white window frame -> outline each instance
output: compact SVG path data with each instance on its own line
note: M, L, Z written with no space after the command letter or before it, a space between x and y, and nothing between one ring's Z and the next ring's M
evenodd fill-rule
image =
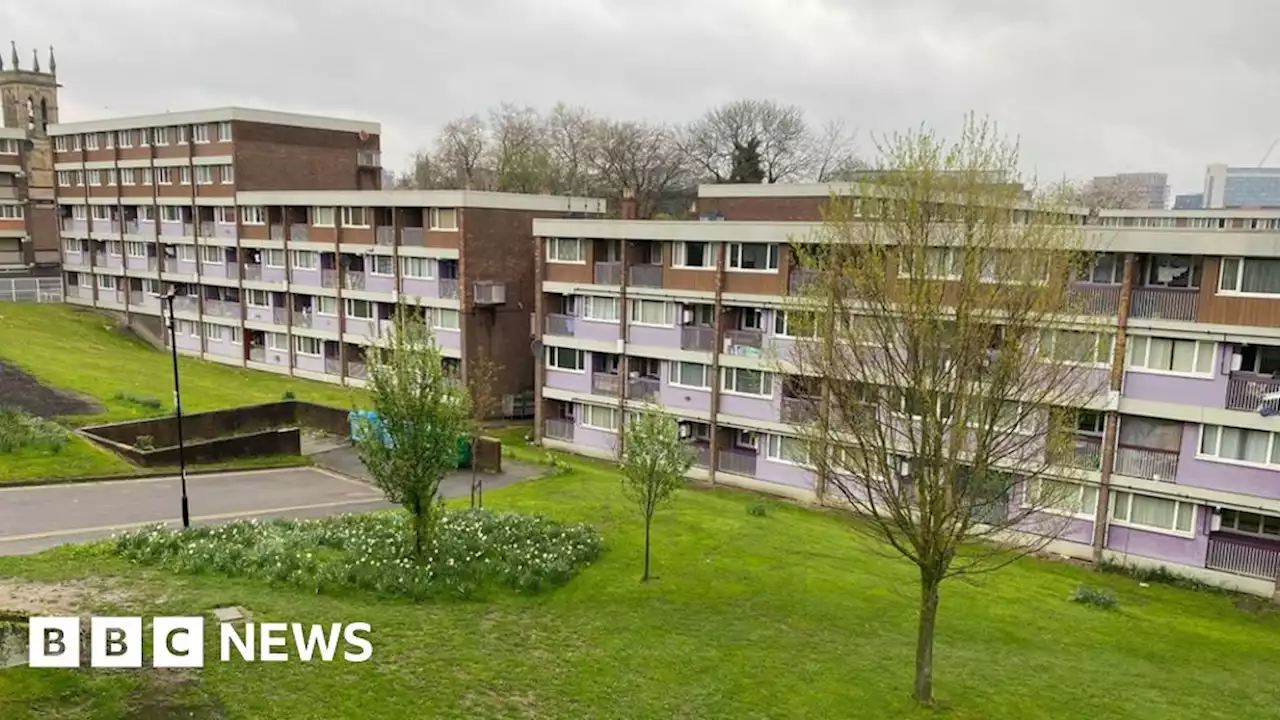
M318 206L312 208L311 217L311 225L317 227L335 227L335 208Z
M318 338L304 335L298 335L294 334L294 351L297 355L301 355L311 357L322 357L324 348L324 341ZM304 348L313 344L316 350L313 352Z
M90 205L90 215L93 220L108 220L110 217L110 207L105 205Z
M192 175L191 166L184 165L179 167L179 184L184 185L188 185L192 184Z
M206 123L198 123L191 126L191 132L192 142L199 144L209 143L209 125Z
M790 326L796 313L806 314L806 311L790 311L777 309L773 311L773 332L776 337L791 339L810 339L818 336L816 314L811 321L811 333L806 335L796 335Z
M246 289L246 303L248 307L267 308L271 308L271 295L270 291L254 289ZM256 298L261 298L260 303Z
M261 206L240 206L242 224L247 225L265 225L266 219L266 214L265 209Z
M218 142L228 142L232 141L232 124L228 121L223 121L218 123Z
M154 146L169 146L169 127L157 127L151 129L151 144Z
M775 274L779 271L781 250L777 243L750 243L734 242L728 244L725 266L727 271L745 273L768 274ZM747 268L741 267L742 259L742 252L745 245L760 245L765 246L766 256L766 268Z
M784 464L802 468L813 468L812 456L807 447L804 453L804 460L798 460L791 457L787 457L783 450L788 441L802 443L806 442L801 438L774 434L765 434L765 454L767 461Z
M668 384L674 387L705 391L712 390L713 375L710 366L702 363L671 360L667 361L668 369ZM681 370L684 365L702 367L703 385L694 385L685 383Z
M95 276L97 280L97 287L102 290L116 290L116 277L111 275L104 275L100 274Z
M200 248L200 260L202 264L220 265L225 263L225 252L222 246L202 245Z
M274 352L281 352L288 353L290 349L289 341L287 333L273 332L268 332L266 340L268 349Z
M1275 432L1205 423L1200 425L1196 447L1196 459L1238 466L1274 470L1280 467L1280 457L1278 453L1277 438ZM1252 461L1220 456L1223 429L1241 432L1259 432L1266 433L1268 437L1267 448L1262 462ZM1206 439L1212 434L1212 451L1205 451Z
M25 217L24 206L16 204L2 204L0 207L0 219L8 219L19 220Z
M121 186L132 186L136 185L136 168L121 168L119 171L119 182Z
M209 322L203 323L204 336L207 341L214 341L221 342L223 339L223 326L221 325Z
M1095 520L1099 496L1099 488L1095 485L1074 482L1054 477L1037 477L1029 479L1024 489L1020 504L1024 508L1034 508L1037 512L1085 520ZM1035 496L1041 483L1045 481L1074 488L1075 492L1076 510L1071 510L1050 506ZM1087 501L1091 492L1092 502Z
M337 297L324 295L318 296L313 296L312 311L319 315L335 317L338 315Z
M1186 377L1213 378L1216 373L1216 360L1219 354L1219 346L1216 342L1142 335L1131 335L1126 345L1125 369L1135 372ZM1151 349L1154 341L1175 343L1170 349L1171 360L1177 343L1193 343L1195 347L1193 358L1193 370L1185 371L1147 367L1151 360ZM1207 370L1196 370L1207 357ZM1143 355L1137 358L1139 352Z
M716 262L715 255L717 248L715 243L707 241L698 241L697 244L703 244L707 246L707 265L692 266L687 264L687 246L693 242L678 241L673 243L672 256L672 267L677 269L690 270L712 271L716 270Z
M114 257L121 257L123 254L123 249L121 241L115 240L111 240L106 243L107 247L107 255Z
M619 424L618 409L613 407L582 403L579 415L581 425L586 428L604 432L617 433ZM593 421L600 419L594 416L598 413L606 413L611 420L608 425L596 425Z
M376 254L369 256L368 270L370 275L382 277L394 277L395 271L394 257L389 255ZM384 272L379 269L379 264L385 261L387 270Z
M85 135L84 150L96 150L100 149L100 138L99 133L88 133Z
M1259 262L1280 262L1280 259L1272 258L1255 258L1235 256L1221 257L1219 264L1219 279L1216 294L1221 295L1240 297L1274 298L1280 296L1280 292L1274 293L1247 291L1240 290L1243 280L1245 263L1250 261ZM1228 273L1227 268L1229 263L1234 263L1234 275L1233 282L1236 289L1224 289L1223 280L1227 278Z
M219 183L229 185L235 183L234 164L223 164L218 166L219 170Z
M188 262L193 263L197 262L197 256L194 245L186 244L180 244L176 246L176 259L181 262Z
M212 166L206 165L199 165L194 167L194 178L197 185L213 185L213 177Z
M446 308L431 308L430 316L428 319L433 330L452 331L460 331L460 321L461 315L458 310Z
M133 147L133 132L130 130L119 130L121 131L116 131L115 136L116 148L129 149Z
M433 258L426 258L403 256L400 256L401 275L403 279L426 280L433 280L437 279L439 269L437 260ZM409 269L416 265L420 265L426 274L424 275L416 275L411 273Z
M241 328L234 326L229 326L230 334L229 332L230 337L228 341L231 344L238 345L242 344L242 333Z
M319 253L307 250L291 250L289 260L293 269L306 270L319 270Z
M127 257L136 258L146 258L146 243L138 241L129 241L125 243L125 249Z
M173 176L171 167L166 166L164 167L154 167L154 180L156 185L173 185Z
M261 260L263 267L281 269L285 269L287 262L287 255L283 249L263 248L261 251Z
M356 298L344 298L344 309L346 317L363 320L371 320L375 318L377 313L374 301L367 300ZM355 312L354 309L358 303L364 303L368 311L368 315L361 315Z
M170 205L161 205L161 222L182 222L181 210L180 206ZM173 219L169 219L171 215Z
M1142 493L1137 493L1127 490L1113 490L1110 500L1110 524L1150 532L1188 538L1195 538L1198 518L1198 506L1192 502ZM1175 525L1171 528L1159 527L1132 522L1132 501L1135 496L1175 503L1174 512ZM1184 505L1190 507L1189 529L1185 530L1177 529L1177 520L1180 507ZM1118 517L1123 507L1123 519Z
M234 206L214 206L214 218L216 224L229 225L234 225L236 222L236 212Z
M657 327L670 328L675 326L676 318L676 308L673 302L661 300L633 299L630 303L628 318L630 324L648 327ZM662 306L663 321L659 322L647 322L642 319L643 315L642 309L647 306L656 306Z
M1265 532L1267 518L1277 518L1274 513L1266 513L1236 510L1235 508L1221 508L1219 512L1221 519L1220 529L1225 532L1243 536L1275 540L1280 539L1280 532L1274 533ZM1260 521L1258 530L1241 529L1238 517L1243 514L1258 516ZM1228 521L1227 513L1231 513L1234 519L1232 523Z
M585 265L586 261L585 241L580 238L546 238L546 263ZM570 246L575 248L574 253L564 253ZM565 259L571 255L577 259Z
M346 228L369 228L369 214L368 209L364 207L346 206L341 208L341 216L342 226ZM360 218L358 222L354 221L353 218L355 211L359 211Z
M582 374L586 374L586 355L585 351L573 348L554 346L547 346L545 362L547 368L563 372ZM578 367L567 367L556 364L560 358L560 353L575 353L578 361Z
M578 302L582 320L591 322L616 323L620 322L620 298L616 296L583 295ZM612 306L612 312L599 313L597 303Z
M1115 335L1110 333L1102 332L1080 331L1062 328L1043 330L1038 339L1038 352L1042 353L1041 357L1047 361L1084 367L1110 368L1115 353ZM1094 336L1093 362L1078 363L1074 361L1058 360L1052 356L1061 335L1065 332L1077 332ZM1106 356L1102 359L1097 359L1102 352L1102 337L1108 338ZM1052 342L1045 344L1045 336L1052 338ZM1045 347L1049 348L1046 355Z
M98 169L90 169L86 171L86 186L102 186L103 184L102 172Z
M730 367L724 367L721 373L721 391L737 396L760 399L772 399L774 392L774 373L764 370ZM739 373L760 373L761 394L736 389L741 383L738 379ZM729 378L733 378L732 383Z
M430 208L428 214L429 230L436 231L457 231L459 226L457 208ZM452 225L446 225L441 223L442 217L452 217ZM449 215L442 215L447 212Z

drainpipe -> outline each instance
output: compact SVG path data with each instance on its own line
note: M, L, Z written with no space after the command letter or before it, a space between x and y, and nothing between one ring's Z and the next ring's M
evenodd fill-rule
M535 289L533 315L531 321L531 351L534 356L534 439L536 444L542 444L545 416L543 390L545 367L545 350L542 343L543 337L543 327L545 322L543 280L545 276L545 237L536 237L534 244Z
M718 416L722 383L720 365L720 351L723 340L722 299L725 274L725 261L726 243L719 243L716 258L714 306L714 327L711 370L712 380L709 414L710 420L710 441L709 478L712 485L716 483L720 439Z
M626 404L630 373L628 356L626 350L629 316L627 291L628 285L629 257L632 243L626 239L620 239L621 248L619 328L620 361L619 394L619 427L617 448L618 458L621 459L625 446L625 432Z
M1105 423L1100 470L1100 481L1097 508L1094 520L1092 544L1092 556L1095 566L1100 565L1102 560L1108 533L1111 476L1113 476L1119 420L1119 413L1115 410L1108 410ZM1136 259L1134 253L1126 253L1117 313L1116 339L1110 372L1108 391L1118 396L1122 388L1128 317L1130 309Z

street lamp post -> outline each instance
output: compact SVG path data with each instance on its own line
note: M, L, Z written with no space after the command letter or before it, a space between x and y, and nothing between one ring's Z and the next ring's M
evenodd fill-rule
M186 478L185 456L178 365L178 357L176 345L176 317L174 313L174 303L176 295L176 287L170 286L165 296L169 315L170 345L172 361L174 390L174 403L177 427L181 491L181 509L182 521L184 529L190 527L190 520Z

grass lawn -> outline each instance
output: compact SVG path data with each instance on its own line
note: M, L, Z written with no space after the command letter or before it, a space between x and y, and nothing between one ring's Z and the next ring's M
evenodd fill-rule
M166 717L228 718L966 718L1121 718L1149 720L1280 717L1275 681L1280 675L1280 615L1225 594L1180 590L1048 561L1026 560L970 583L943 586L935 677L942 713L915 709L909 701L917 598L913 569L850 530L846 519L731 491L686 491L655 520L655 582L640 585L641 523L620 495L616 473L602 464L573 459L565 474L486 493L487 505L591 522L604 533L605 555L566 586L545 595L417 604L354 593L323 597L249 580L177 575L127 565L93 550L68 548L33 558L0 558L0 576L55 579L116 577L136 597L113 608L126 614L188 614L226 603L244 604L261 620L372 623L374 656L367 664L216 663L216 639L206 645L213 661L186 683L158 682L155 675L21 669L0 671L0 718L114 718L173 693ZM1119 609L1109 612L1067 601L1080 583L1109 588L1119 596ZM517 458L542 458L540 449L514 448ZM764 518L747 513L759 501L769 508Z

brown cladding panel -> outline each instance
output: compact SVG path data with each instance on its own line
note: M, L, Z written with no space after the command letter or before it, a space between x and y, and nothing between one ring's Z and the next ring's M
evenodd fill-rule
M60 251L61 245L57 223L57 213L54 207L33 204L28 207L27 230L32 239L33 251Z
M228 198L233 197L235 193L235 189L233 185L224 185L216 183L212 184L207 184L197 185L197 195L200 197L209 197Z
M149 158L151 155L151 151L149 147L144 146L142 147L122 148L118 150L118 159L123 160L136 160Z
M263 224L247 224L241 223L239 233L240 237L252 239L269 239L269 230L267 225Z
M1206 257L1204 261L1202 285L1200 289L1197 313L1197 321L1201 323L1263 327L1280 327L1280 299L1245 297L1238 297L1217 294L1219 278L1220 257Z
M171 139L170 144L168 145L154 147L154 156L157 158L177 158L188 157L191 153L187 144L177 144Z
M451 249L460 249L461 239L461 231L439 231L427 230L424 234L424 242L427 247ZM485 210L481 212L497 212L493 211ZM476 212L476 210L470 210L467 212Z
M309 226L307 233L308 235L307 240L311 242L326 243L331 244L336 242L337 235L336 228L329 226ZM350 232L350 228L344 231L344 239L347 232Z
M663 284L665 288L676 290L714 292L716 288L716 273L714 268L703 270L676 268L668 266L663 269Z
M589 262L581 264L544 262L544 280L548 282L554 282L588 284L592 284L594 280L593 265Z
M342 243L364 244L373 245L375 232L372 227L359 228L357 227L344 227L342 231Z
M818 221L822 219L821 215L822 207L828 202L828 197L783 197L775 198L762 197L758 198L699 198L697 202L700 214L721 213L727 221Z

